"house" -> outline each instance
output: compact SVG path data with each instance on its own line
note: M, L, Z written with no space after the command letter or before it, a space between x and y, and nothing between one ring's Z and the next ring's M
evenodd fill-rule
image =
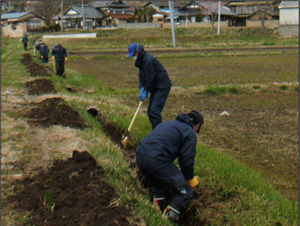
M1 31L4 36L13 37L20 37L24 36L24 34L28 32L41 30L45 25L45 20L39 17L32 13L28 12L19 12L15 13L5 13L1 15Z
M279 20L279 16L278 12L267 10L263 10L259 9L259 10L249 15L248 18L250 20L261 20L263 16L265 20Z
M298 36L299 34L299 1L282 1L278 8L279 8L279 13L280 17L279 22L280 27L279 28L279 34L285 36Z
M160 11L156 12L156 13L152 15L153 21L151 22L156 23L163 23L165 22L165 18L169 15L167 13L162 11Z
M279 8L280 19L280 25L298 25L299 23L299 1L282 1L278 8Z
M82 28L83 24L83 14L84 16L84 22L85 28L90 29L103 26L102 25L102 21L106 16L107 15L100 10L99 10L91 6L78 6L74 5L69 8L63 13L63 19L64 27L69 28ZM60 23L61 18L61 15L57 15L52 18L56 23Z
M232 11L238 14L238 17L235 18L232 23L231 26L246 26L247 22L247 21L256 20L263 18L265 19L263 20L271 20L278 19L277 2L275 1L241 1L239 2L232 2L227 5L230 9Z
M186 21L195 23L196 22L208 21L212 20L212 15L218 13L218 2L204 1L175 1L174 4L174 20L177 22L186 22ZM169 14L169 8L168 1L154 1L146 4L144 7L152 7L156 8L161 12L165 12ZM231 12L229 8L222 5L221 8L221 19L224 21L229 19L234 16L237 16L237 13ZM165 21L170 21L170 17L169 16L165 17Z
M107 17L106 17L104 22L104 26L117 26L120 24L128 23L130 20L130 18L134 17L134 13L135 9L129 5L126 4L122 1L94 1L89 5L97 9L102 11Z
M189 21L194 22L202 22L215 21L217 20L217 16L219 12L219 2L205 1L191 1L183 7L179 9L177 14L180 15L183 20L184 20L187 16ZM221 5L220 10L221 21L224 21L231 20L232 17L236 17L238 15L237 14L233 12L227 7L223 5Z

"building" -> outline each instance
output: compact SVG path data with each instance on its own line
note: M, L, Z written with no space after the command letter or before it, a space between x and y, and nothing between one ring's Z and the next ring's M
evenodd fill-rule
M277 8L277 2L275 1L241 1L239 2L232 2L227 5L230 9L232 11L238 14L238 15L233 21L231 25L232 26L245 26L247 25L247 21L256 20L278 20L279 16Z
M38 31L45 27L45 20L39 17L32 13L28 12L19 12L15 13L5 13L1 15L1 31L4 36L13 37L20 37L24 36L25 33L34 31Z
M279 28L279 33L284 36L295 36L299 35L299 1L282 1L278 8L279 8L279 18L280 16L279 23L280 27Z
M91 6L103 12L106 16L105 20L104 21L103 26L117 26L120 24L122 24L130 22L130 18L134 17L134 15L135 9L129 5L126 4L122 1L95 1L89 4Z
M298 25L299 23L299 1L282 1L278 8L279 8L280 19L280 25Z
M84 20L84 27L88 29L94 29L92 28L102 27L102 24L103 20L106 16L107 15L100 10L99 10L91 6L83 6L85 7L79 6L74 5L69 8L63 13L63 19L64 27L67 28L82 28L83 26L83 18ZM60 23L61 19L61 15L56 15L56 16L52 18L55 22L56 23Z

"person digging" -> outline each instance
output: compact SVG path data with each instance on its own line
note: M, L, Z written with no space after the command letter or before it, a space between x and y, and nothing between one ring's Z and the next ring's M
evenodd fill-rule
M197 140L196 133L199 133L200 129L204 122L203 113L193 110L186 114L179 114L176 119L164 122L160 124L146 137L142 141L136 152L136 160L138 167L146 178L149 180L154 203L172 223L178 221L181 213L188 208L189 202L193 195L193 189L199 185L201 179L197 176L194 176L194 161L196 153L196 144ZM166 188L172 189L174 193L174 196L170 203L166 204ZM179 161L180 169L173 163L177 157Z
M67 57L68 57L67 51L64 47L59 44L56 44L52 50L52 60L55 60L56 68L56 75L60 76L64 78L67 78L62 74L64 74L65 68L65 61L69 60L68 59Z
M147 113L153 129L162 122L162 118L161 114L169 94L172 85L171 81L167 72L161 63L153 56L144 50L143 46L136 43L132 43L128 48L128 57L133 57L135 60L135 65L139 70L139 84L140 94L139 98L142 103L147 97L149 93L151 94L148 106Z

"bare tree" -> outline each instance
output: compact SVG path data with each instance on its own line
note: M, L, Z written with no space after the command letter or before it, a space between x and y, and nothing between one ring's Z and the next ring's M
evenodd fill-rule
M33 1L31 4L31 12L45 19L47 24L50 25L51 21L51 18L59 13L61 8L61 2L59 1Z
M213 31L215 28L215 21L217 20L218 14L218 4L220 4L216 1L214 2L210 2L204 5L203 6L202 10L204 15L209 16L209 17L212 27Z

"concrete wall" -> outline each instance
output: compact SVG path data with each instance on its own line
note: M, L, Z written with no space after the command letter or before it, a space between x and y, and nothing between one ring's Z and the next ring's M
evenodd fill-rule
M27 31L27 22L19 22L15 24L11 23L5 23L3 24L5 25L1 26L2 33L4 36L13 37L11 38L23 37L24 35ZM14 28L16 29L13 29Z
M256 21L247 20L246 23L246 27L262 27L262 23L261 20L254 20ZM278 27L279 25L279 20L265 20L265 25L263 26L273 28L275 27Z
M43 38L94 38L98 37L96 35L96 33L81 33L79 34L68 34L52 35L43 35Z
M278 30L280 35L282 36L289 37L295 36L299 36L299 25L283 25L281 26L280 26Z
M299 8L289 8L285 9L280 9L280 25L295 25L299 24Z
M135 28L171 28L171 23L169 22L167 23L135 23L119 24L118 28L130 28L128 29ZM193 27L204 28L211 28L212 24L209 22L197 22L195 23L191 22L187 23L184 22L180 23L175 23L175 27L178 28L189 28ZM274 28L279 26L279 20L265 20L265 27L267 27ZM246 27L258 27L258 28L262 26L260 20L256 20L258 21L247 21ZM228 21L222 21L221 24L221 28L228 28ZM218 22L214 22L216 23L214 25L217 30L218 27Z
M130 28L128 29L137 28L159 28L160 26L160 24L158 23L127 23L125 24L120 24L119 23L118 28Z
M209 22L198 22L194 23L190 22L191 23L186 23L182 22L184 23L175 23L175 26L179 28L189 28L193 27L206 28L211 28L212 26L213 25ZM223 21L219 24L221 24L221 28L226 28L228 27L228 23L227 21ZM171 28L171 23L164 23L163 26L163 28ZM214 26L217 30L218 26L218 22L215 22Z

